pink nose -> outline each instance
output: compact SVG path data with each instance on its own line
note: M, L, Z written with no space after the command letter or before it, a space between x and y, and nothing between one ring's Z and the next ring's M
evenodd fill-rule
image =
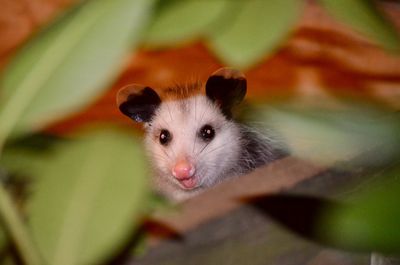
M194 173L194 169L192 165L186 160L181 160L176 163L172 171L174 177L175 177L178 179L186 179L192 177Z

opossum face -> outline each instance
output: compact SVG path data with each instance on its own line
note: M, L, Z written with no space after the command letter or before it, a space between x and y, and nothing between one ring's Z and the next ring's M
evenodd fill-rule
M154 117L147 126L146 143L147 148L157 170L162 177L165 177L183 189L191 190L200 187L207 187L212 185L229 173L229 170L233 168L238 158L240 137L236 125L225 117L217 106L206 97L201 95L183 100L163 102L156 111Z
M231 120L231 108L242 100L246 91L246 81L240 72L228 69L221 69L208 78L204 93L200 91L205 87L198 86L198 91L191 91L186 87L179 87L167 90L167 95L163 101L161 96L151 88L135 85L125 88L119 92L118 97L119 108L123 113L136 121L145 123L146 135L145 139L146 147L153 163L157 176L183 190L190 191L211 186L220 181L227 175L231 175L238 161L240 153L240 133L236 123Z

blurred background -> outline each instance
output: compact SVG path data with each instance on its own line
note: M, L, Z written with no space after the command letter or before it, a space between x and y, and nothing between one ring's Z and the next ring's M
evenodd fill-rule
M288 24L277 34L268 32L273 25L263 24L263 18L254 17L255 22L269 34L278 35L266 41L263 48L259 49L256 59L246 59L245 63L236 63L236 67L242 68L248 79L249 99L268 100L279 98L308 98L310 102L316 103L315 98L322 99L323 104L335 104L337 97L345 94L383 104L394 109L399 109L400 93L398 87L400 80L400 59L392 52L384 49L378 40L362 34L349 23L345 22L334 16L318 1L302 1L303 7L297 6L287 11L285 7L277 8L276 14L287 13L271 23ZM115 93L122 86L132 83L139 83L159 88L197 78L204 81L215 70L222 66L231 66L232 60L224 60L224 55L215 43L219 41L207 38L204 29L209 29L213 21L206 19L204 25L194 25L187 32L169 33L169 27L175 27L191 20L190 12L196 13L196 5L187 9L185 16L179 13L175 26L165 17L165 24L155 30L163 32L146 42L141 44L123 59L126 63L117 79L99 99L78 113L50 125L47 130L59 134L73 130L83 124L95 121L111 121L130 125L130 120L121 115L115 105ZM79 1L69 0L54 0L10 1L2 0L0 18L0 63L2 70L20 47L37 33L39 29L49 23L58 15ZM379 9L398 31L400 26L400 7L398 1L376 1ZM250 28L251 36L243 45L243 49L252 49L252 43L263 42L263 36L253 32ZM229 12L233 18L227 18L228 22L234 24L234 9L230 12L223 7L217 7L220 14L209 14L216 16ZM234 37L240 42L240 38L249 38L248 34L238 31L239 36ZM294 5L295 1L285 1L282 5ZM265 17L270 14L265 10ZM251 27L251 23L244 26ZM367 21L365 27L369 26Z

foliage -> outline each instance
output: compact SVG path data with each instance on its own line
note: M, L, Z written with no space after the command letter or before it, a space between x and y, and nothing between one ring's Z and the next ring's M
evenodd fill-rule
M380 151L373 156L360 158L359 164L373 166L380 166L381 161L386 161L399 154L400 146L400 125L398 115L389 113L380 109L376 109L372 106L362 107L353 102L352 104L347 104L343 103L341 110L332 110L328 108L303 108L287 105L285 106L281 105L274 108L262 107L263 119L265 120L278 131L288 145L292 155L309 160L321 165L331 165L341 160L350 159L358 155L376 149Z
M341 202L336 200L300 195L284 195L286 194L260 196L247 199L247 203L275 220L288 229L308 239L327 246L355 252L377 252L391 256L400 254L400 236L398 226L400 219L400 212L398 207L400 184L398 177L400 173L399 168L395 167L385 171L381 181L375 181L375 186L367 185L350 197L341 198Z
M34 184L33 189L34 193L28 205L31 231L37 244L48 264L97 264L103 259L111 254L120 244L114 242L126 242L137 224L140 216L144 212L142 200L146 198L148 188L144 162L140 146L133 138L131 134L122 134L116 130L99 131L88 133L82 139L60 146L53 158L48 160L47 165L42 168L41 175Z
M379 179L371 181L377 174L371 176L367 174L363 175L368 181L346 196L336 200L329 200L322 198L303 196L278 195L272 196L268 195L252 198L248 202L280 223L287 228L311 240L333 247L353 251L376 252L393 255L398 255L400 251L400 236L398 228L400 221L400 212L398 206L400 202L400 171L398 166L400 155L400 120L398 114L375 110L371 106L367 109L353 104L346 109L339 111L331 111L319 108L299 109L294 107L262 108L263 120L281 132L294 155L302 159L307 159L320 164L333 164L357 158L357 162L347 163L347 167L379 169ZM335 170L340 169L340 165L336 165Z
M318 233L329 240L329 244L334 247L356 251L377 252L392 255L399 255L400 251L400 230L398 229L400 220L399 198L400 184L399 180L400 172L399 168L395 168L390 171L385 173L385 181L381 181L380 185L375 186L357 193L347 205L325 208L315 229Z
M46 124L57 119L64 117L74 111L78 111L90 101L99 96L101 92L117 74L122 59L130 47L138 42L140 33L151 9L151 1L121 1L89 1L75 8L48 28L28 44L15 59L5 74L2 85L2 107L0 119L1 132L0 137L0 143L11 126L19 133L24 133L42 128Z
M141 210L140 203L146 194L145 177L141 153L135 149L140 147L130 140L131 137L114 130L107 133L88 133L85 140L68 143L65 147L57 146L51 158L42 159L33 153L9 148L4 150L6 160L1 161L4 166L16 164L7 160L11 159L29 167L37 178L29 205L28 217L32 227L25 226L3 189L0 198L2 216L26 264L68 264L97 263L99 259L108 258L126 238L129 230L133 228L138 215ZM77 111L97 98L119 71L122 60L132 46L137 44L141 33L152 10L153 1L142 0L130 1L124 0L116 1L98 0L84 2L67 13L33 39L20 53L6 71L2 81L0 116L0 150L4 149L5 140L10 137L20 136L40 129L50 122ZM17 157L14 152L21 152L23 155Z
M30 195L24 209L16 207L4 187L4 183L0 183L0 215L6 232L26 264L99 264L119 251L137 225L143 211L150 207L144 162L135 136L104 126L84 133L75 139L56 142L47 153L29 148L25 141L16 146L11 145L11 140L26 137L53 122L80 110L98 98L107 86L119 73L124 55L140 43L157 48L174 45L201 37L224 63L241 68L248 68L273 52L289 34L302 10L303 2L299 0L270 1L190 0L153 1L145 0L88 0L78 4L32 39L17 55L4 73L0 89L0 164L4 173L30 176L32 183ZM340 1L340 6L335 1L321 0L325 7L347 22L391 49L398 49L398 38L375 6L363 1ZM330 124L313 123L322 136L329 130L319 130ZM352 17L353 11L358 16Z
M223 15L224 11L228 9L231 4L229 0L200 1L196 0L189 0L187 1L177 1L161 2L154 19L150 25L144 37L145 42L151 46L163 46L174 45L181 41L191 40L193 38L197 38L201 34L206 33L209 29L211 23Z
M238 1L220 0L191 0L185 1L173 0L171 1L162 1L154 19L144 40L149 46L159 48L178 44L184 41L203 38L210 48L225 64L239 68L249 68L276 50L281 42L290 35L294 24L301 14L305 1L297 0L271 0L267 1L259 0ZM382 46L394 51L398 51L400 47L400 39L393 26L387 20L380 10L370 0L356 0L352 1L342 0L320 0L321 4L331 13L360 32L373 39Z
M350 25L367 36L375 39L377 43L390 50L398 52L400 45L400 39L394 27L381 13L374 5L372 0L354 0L350 1L344 0L319 0L325 8L326 7L329 12L339 19Z
M287 37L294 24L299 16L302 9L302 2L289 0L271 0L269 1L257 0L251 1L243 1L235 6L238 9L235 17L231 17L229 22L230 26L221 31L219 27L211 29L209 35L209 44L213 51L225 62L229 65L242 68L246 68L258 62L276 50L280 42Z

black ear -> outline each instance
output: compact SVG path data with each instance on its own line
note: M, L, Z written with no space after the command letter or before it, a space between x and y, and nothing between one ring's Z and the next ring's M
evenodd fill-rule
M117 104L121 112L132 119L137 122L149 122L154 114L155 110L157 109L161 102L161 100L157 93L150 87L146 87L141 85L134 84L122 88L118 91L117 96Z
M247 82L245 76L239 71L234 69L228 68L221 68L212 74L207 81L206 86L206 93L207 97L218 104L224 114L230 117L232 108L243 100L245 96L247 88Z

